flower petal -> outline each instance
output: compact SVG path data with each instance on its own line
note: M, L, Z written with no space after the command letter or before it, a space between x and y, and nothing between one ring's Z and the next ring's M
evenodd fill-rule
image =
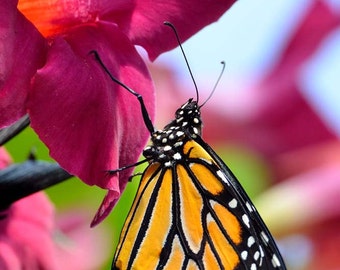
M30 83L31 78L35 73L38 67L42 65L45 59L46 48L46 44L44 39L34 27L16 8L16 1L5 0L1 2L0 9L0 112L0 127L9 125L24 115L26 111L25 104Z
M235 0L219 1L202 1L198 4L191 1L183 1L175 0L163 1L139 0L113 1L107 0L77 1L55 1L33 0L21 0L18 7L36 26L43 35L48 36L58 34L80 24L89 23L94 23L99 20L117 24L126 35L131 39L134 44L141 45L148 51L150 59L154 60L159 54L178 46L177 42L172 32L162 25L164 21L171 21L176 27L183 42L205 26L215 21L227 10L231 7Z
M113 191L117 199L125 186L132 169L128 169L119 173L119 182L117 176L109 176L105 171L136 163L149 135L144 123L137 99L130 93L111 80L93 56L88 53L92 50L97 50L109 70L121 81L143 95L148 111L153 119L153 87L150 76L144 63L128 39L112 25L104 24L80 27L69 33L65 40L60 38L56 39L50 49L46 65L37 73L29 99L29 112L33 129L37 132L42 141L49 147L51 156L57 160L64 169L80 178L86 183L91 185L95 184Z
M234 0L216 1L211 1L205 0L198 3L194 1L180 0L170 0L166 1L156 0L136 0L134 8L131 15L121 16L118 24L132 41L135 44L140 45L146 49L152 61L161 53L179 46L172 31L163 25L163 21L168 21L174 24L182 41L184 41L204 27L218 19L224 12L230 8L235 1Z
M115 192L109 190L104 198L104 199L95 216L91 223L91 227L93 227L97 225L107 217L115 205L118 201L117 196L115 193ZM127 183L125 183L124 188L126 184Z
M328 127L303 95L301 81L301 75L308 62L328 35L337 27L339 21L324 1L313 1L303 18L298 21L291 36L287 37L284 44L279 45L282 49L280 54L274 56L276 61L257 83L251 83L249 89L234 90L234 97L229 94L226 100L224 91L217 91L210 102L215 102L216 106L208 106L215 111L209 112L205 115L216 120L205 124L205 136L206 140L232 141L240 142L258 150L271 160L273 156L296 149L323 142L336 139L336 134Z
M95 21L98 11L105 8L105 1L100 0L90 1L57 0L45 1L47 0L19 0L18 9L35 25L44 36L56 35L66 31L72 27L82 24ZM111 5L117 1L110 1Z
M13 265L17 265L19 270L23 268L29 269L49 269L54 270L56 266L54 244L51 238L51 234L53 226L53 216L54 212L52 206L44 193L37 193L15 203L6 211L0 213L6 217L0 220L0 263L1 269L12 269Z
M4 149L6 148L0 147L0 169L2 169L8 166L12 163L12 160L10 156L6 150Z
M269 227L275 229L275 231L281 234L293 231L298 231L302 228L311 226L317 224L321 224L327 220L331 220L340 216L340 209L338 205L333 203L338 199L340 191L340 185L339 181L340 174L340 170L337 163L320 166L314 169L294 176L268 190L256 199L256 204L258 209L266 223ZM280 204L272 203L280 201ZM284 219L280 218L284 215Z

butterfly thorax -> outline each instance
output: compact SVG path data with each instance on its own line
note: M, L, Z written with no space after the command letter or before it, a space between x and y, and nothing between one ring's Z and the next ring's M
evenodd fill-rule
M202 122L201 120L199 107L196 101L189 99L186 103L181 106L176 112L174 121L172 121L161 130L153 131L151 138L152 144L144 149L143 154L147 159L159 162L167 166L172 166L174 162L183 159L181 155L183 146L186 141L201 135Z

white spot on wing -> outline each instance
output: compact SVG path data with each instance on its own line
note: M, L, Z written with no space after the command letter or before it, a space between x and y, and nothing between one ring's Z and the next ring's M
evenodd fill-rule
M255 263L253 263L250 268L250 270L257 270L257 267Z
M213 221L214 221L210 213L209 212L206 216L206 220L207 224Z
M244 214L242 217L242 219L245 225L249 228L250 228L249 219L248 215Z
M276 267L280 267L281 265L279 260L277 256L275 255L277 254L273 254L272 261L273 266Z
M248 252L246 250L241 252L241 256L242 260L246 260L248 256Z
M212 207L213 209L216 203L214 200L209 200L210 204Z
M247 245L249 248L255 243L255 240L253 236L251 236L248 238Z
M236 199L235 198L231 200L228 204L229 207L232 208L236 208L238 203Z
M260 253L261 253L261 257L264 257L265 255L263 249L261 245L259 245Z
M172 166L172 162L170 161L168 161L164 163L164 166L167 167L171 167Z
M229 185L230 185L227 179L224 174L223 174L221 170L219 170L216 172L218 176L219 176L222 181Z
M246 203L246 207L247 207L249 212L253 212L253 208L251 204L247 201Z
M269 239L267 235L262 231L261 233L261 237L264 242L267 243L269 242Z

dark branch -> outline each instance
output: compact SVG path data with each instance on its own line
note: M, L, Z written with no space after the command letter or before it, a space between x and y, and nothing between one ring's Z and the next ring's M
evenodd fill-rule
M18 200L34 193L45 189L72 177L72 176L63 169L56 163L30 160L19 164L14 164L0 171L0 209L5 209L13 203Z
M30 119L29 119L28 115L25 115L16 122L10 126L6 128L0 129L0 146L4 144L14 137L27 127L30 123Z

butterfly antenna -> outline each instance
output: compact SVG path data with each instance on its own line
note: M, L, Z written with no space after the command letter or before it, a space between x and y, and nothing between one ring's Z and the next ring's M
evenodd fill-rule
M188 61L180 40L179 36L175 27L173 24L167 21L165 21L164 24L172 28L176 37L178 44L182 52L182 54L184 58L188 69L193 82L195 87L196 95L196 100L198 104L199 99L199 95L198 88L193 75Z
M143 118L145 124L151 135L155 130L151 120L148 112L145 105L142 95L136 92L132 89L114 77L105 65L99 55L97 51L93 50L89 52L89 53L94 55L96 59L104 70L114 82L126 89L129 92L135 96L138 100L140 104Z
M225 62L223 61L221 61L222 66L223 64L222 69L216 82L213 88L213 89L208 97L203 103L203 104L200 105L199 108L203 107L212 96L216 89L221 79L225 69Z

